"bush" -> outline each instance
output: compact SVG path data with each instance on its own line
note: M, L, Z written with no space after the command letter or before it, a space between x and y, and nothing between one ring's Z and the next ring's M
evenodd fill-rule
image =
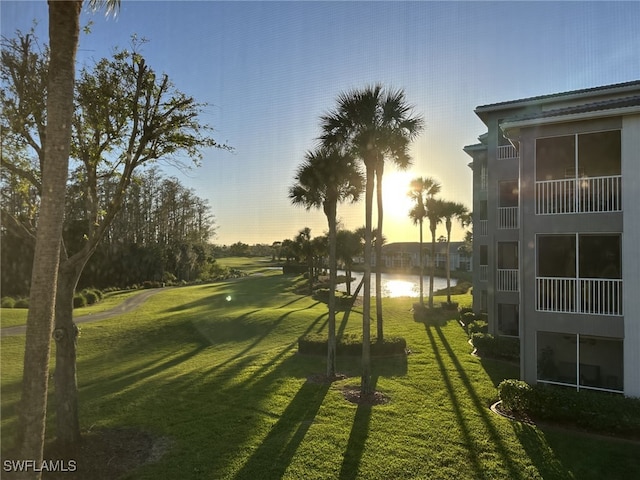
M73 302L73 308L79 308L87 306L87 300L85 296L81 293L77 293L74 295Z
M476 315L472 312L474 311L466 311L463 313L461 313L460 320L464 327L467 327L468 325L476 320Z
M517 414L525 414L531 419L557 422L588 429L595 432L622 435L640 439L640 398L626 398L620 395L602 392L588 391L556 386L538 385L532 386L522 381L509 379L500 383L498 387L499 396L504 409Z
M0 301L0 307L3 308L14 308L16 301L11 297L3 297Z
M82 291L82 293L86 300L87 305L92 305L98 302L99 300L98 296L95 292L94 290L86 289Z
M14 308L28 308L29 306L29 299L27 298L22 298L15 301Z
M481 320L475 320L467 325L467 332L470 338L474 333L484 333L484 334L488 333L488 322Z
M518 360L520 353L520 343L518 338L508 337L494 337L493 335L485 333L472 333L471 338L473 345L476 349L479 356L501 358L512 360Z
M405 355L406 351L406 340L401 337L388 337L382 342L377 342L374 336L371 341L371 356ZM326 355L327 351L327 336L320 334L310 334L298 339L298 350L300 354L317 355ZM360 335L352 334L344 334L342 337L337 339L336 351L337 355L350 355L357 356L362 354L362 339Z
M445 309L446 310L457 310L459 305L458 302L441 302L441 308Z

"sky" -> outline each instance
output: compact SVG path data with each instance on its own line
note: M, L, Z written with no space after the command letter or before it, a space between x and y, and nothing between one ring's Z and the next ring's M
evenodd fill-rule
M295 236L302 227L310 227L314 236L327 232L327 221L320 210L310 211L292 205L287 194L306 152L315 148L320 132L320 116L334 109L339 93L377 83L405 91L407 100L424 119L425 129L411 146L413 164L405 173L388 166L383 183L385 214L383 231L388 243L418 240L418 230L407 217L411 205L405 193L412 178L432 176L442 184L441 198L472 206L472 176L464 146L475 143L486 128L473 112L477 106L640 79L640 2L464 2L396 1L390 2L234 1L123 1L116 17L84 11L81 25L92 22L91 33L81 35L77 59L79 68L111 55L114 47L129 48L132 35L148 40L141 52L153 70L166 73L181 91L206 104L201 120L214 128L214 139L231 145L235 151L205 150L203 165L186 173L166 165L162 170L209 202L217 225L216 243L225 246L236 242L268 244ZM47 6L45 1L1 1L0 6L0 32L11 38L17 29L27 32L36 20L38 37L47 44ZM344 228L354 229L364 225L364 201L353 205L339 205L338 216ZM453 240L461 240L465 231L454 226Z

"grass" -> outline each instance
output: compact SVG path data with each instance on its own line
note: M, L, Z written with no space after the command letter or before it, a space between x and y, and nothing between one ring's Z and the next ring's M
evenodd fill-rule
M407 358L375 359L372 370L374 384L390 398L389 404L367 407L345 402L340 389L359 384L359 359L339 358L338 369L353 376L328 386L307 382L307 376L325 371L324 358L297 356L296 343L298 336L326 331L326 305L292 292L295 279L272 270L244 279L163 291L137 310L106 321L83 325L79 346L78 372L82 428L133 427L170 439L171 449L158 461L135 470L126 478L245 479L263 478L348 479L626 479L640 476L639 445L547 427L528 426L496 416L487 408L496 398L496 384L504 378L517 376L517 368L510 364L472 357L465 333L454 320L437 327L414 322L410 310L413 299L384 299L386 334L405 337L412 352ZM19 396L23 336L2 338L2 444L5 449L15 431L15 411ZM338 332L359 332L362 318L354 311L347 325L338 322ZM469 297L456 296L453 300L468 304Z
M126 299L142 292L142 290L125 290L106 293L102 300L92 305L74 309L74 317L90 314L100 313L111 309L122 303ZM0 308L0 324L2 328L22 325L26 325L28 309L24 308Z

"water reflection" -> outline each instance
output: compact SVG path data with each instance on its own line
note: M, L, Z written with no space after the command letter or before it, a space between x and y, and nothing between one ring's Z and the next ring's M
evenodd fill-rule
M381 291L383 297L419 297L420 293L419 284L419 275L397 274L383 273L381 277ZM351 290L353 293L360 282L363 276L361 272L352 272L353 279L351 286ZM434 277L434 291L446 288L446 278ZM429 282L429 276L424 276L423 282L424 296L428 296ZM376 285L375 274L371 274L371 295L375 297ZM338 286L337 291L346 292L346 284L343 283ZM451 279L451 284L453 287L457 283L456 279ZM338 275L344 275L345 271L339 271ZM361 291L360 296L364 293Z

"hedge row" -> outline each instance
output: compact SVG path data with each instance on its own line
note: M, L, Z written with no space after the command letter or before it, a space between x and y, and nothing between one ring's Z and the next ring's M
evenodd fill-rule
M386 337L383 342L377 342L374 336L371 341L371 356L405 355L406 351L406 340L401 337ZM327 344L328 340L326 335L318 334L310 334L298 339L298 350L300 354L317 355L326 355L327 351ZM346 334L339 338L336 348L337 355L352 355L357 356L362 354L362 339L360 335L350 334Z
M83 291L75 294L73 300L73 307L76 308L87 306L99 302L103 297L103 292L97 289L84 289ZM27 298L14 299L11 297L3 297L0 302L0 306L3 308L29 308L29 299Z
M524 414L534 420L550 421L588 429L595 432L618 435L635 438L640 438L640 399L634 398L627 398L620 395L569 388L556 386L538 385L533 386L519 380L508 379L501 382L498 387L499 397L505 410L517 414Z
M509 337L504 337L500 336L496 337L487 333L473 333L471 336L471 340L479 356L484 357L502 358L512 360L518 360L520 355L520 345L519 338Z

